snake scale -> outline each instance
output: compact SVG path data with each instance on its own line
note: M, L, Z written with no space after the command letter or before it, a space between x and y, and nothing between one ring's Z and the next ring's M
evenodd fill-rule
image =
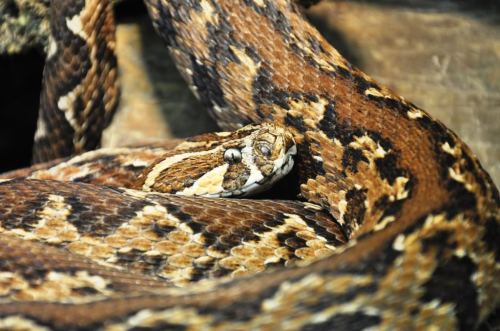
M254 123L274 122L289 129L297 145L296 162L301 201L226 199L188 197L112 187L109 181L128 182L168 149L164 146L89 152L60 164L48 163L3 176L30 176L0 182L0 329L67 330L240 330L475 329L499 308L500 296L500 223L498 190L467 146L456 135L419 108L388 90L348 63L303 16L297 3L289 0L145 0L149 15L190 87L223 129L232 130ZM97 147L101 130L110 122L119 94L114 46L112 10L108 1L86 0L51 0L51 39L46 63L39 124L35 140L35 161L46 161ZM189 148L202 148L204 136L185 142ZM74 182L54 181L60 175ZM318 1L303 1L304 6Z

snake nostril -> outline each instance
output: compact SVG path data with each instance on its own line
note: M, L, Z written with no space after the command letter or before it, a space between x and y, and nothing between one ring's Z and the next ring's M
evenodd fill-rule
M234 148L230 148L224 152L224 160L231 163L237 163L241 161L242 159L241 151L239 150Z

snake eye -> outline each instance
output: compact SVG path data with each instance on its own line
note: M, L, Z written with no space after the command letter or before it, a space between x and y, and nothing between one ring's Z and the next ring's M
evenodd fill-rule
M242 155L240 150L239 149L231 148L229 149L227 149L224 153L224 160L227 162L233 163L237 163L241 161L242 159Z
M271 149L266 145L260 145L259 148L260 151L264 156L269 157L271 156Z

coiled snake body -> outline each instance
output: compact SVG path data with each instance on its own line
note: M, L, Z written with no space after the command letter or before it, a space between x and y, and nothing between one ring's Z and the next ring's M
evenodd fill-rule
M297 144L297 162L302 202L192 198L80 183L51 182L62 168L71 180L102 184L109 177L92 168L105 155L105 165L118 165L120 174L112 178L123 181L152 163L154 158L164 152L162 147L96 152L48 170L42 166L17 173L33 178L6 180L0 184L0 329L123 329L230 330L269 329L295 330L440 328L469 330L475 328L497 308L500 301L499 193L470 150L450 131L419 108L392 93L349 64L302 16L296 4L288 0L145 0L151 18L192 90L224 129L235 129L250 123L274 122L287 127ZM42 111L36 136L35 160L42 161L94 148L116 105L118 95L111 10L108 1L52 0L52 39L48 53L41 102ZM230 280L226 277L261 271L275 265L264 273ZM277 266L295 258L307 261L286 268ZM195 283L200 278L221 278Z

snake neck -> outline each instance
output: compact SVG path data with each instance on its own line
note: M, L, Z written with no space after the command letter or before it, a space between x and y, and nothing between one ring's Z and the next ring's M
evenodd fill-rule
M145 2L158 32L168 43L172 56L192 89L222 127L229 130L238 127L241 123L271 121L281 123L291 128L298 143L302 195L311 202L321 204L344 225L347 233L353 236L385 228L395 220L401 220L394 229L394 233L430 214L444 214L448 217L463 215L469 218L486 220L499 207L498 191L469 149L453 133L416 106L395 95L349 64L303 17L297 6L291 1L210 1L174 3L158 0L150 0Z

